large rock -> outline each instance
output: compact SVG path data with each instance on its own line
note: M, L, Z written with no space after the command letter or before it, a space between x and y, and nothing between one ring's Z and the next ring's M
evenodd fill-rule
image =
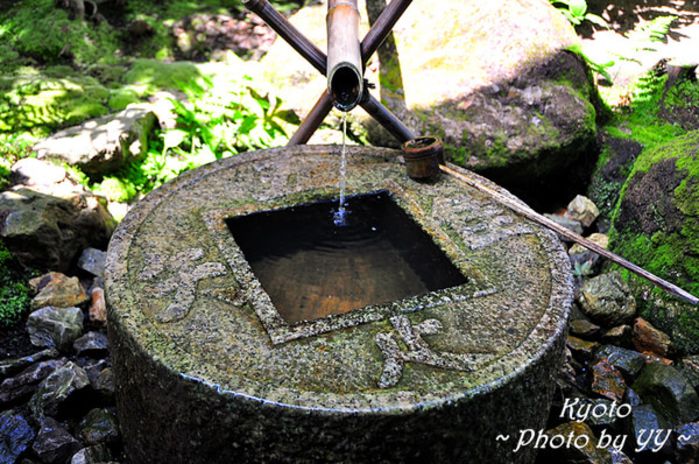
M42 418L41 428L32 447L33 451L44 464L61 464L66 462L75 452L80 446L78 441L58 422L51 418Z
M610 235L610 249L652 272L679 285L695 295L699 295L699 129L640 154L623 189L619 204L613 215L613 229ZM699 312L694 308L671 299L655 288L648 300L640 299L640 314L654 325L670 335L676 348L692 353L699 353ZM639 286L637 296L646 292L645 286Z
M85 122L80 125L63 130L36 144L34 148L40 159L56 159L79 167L87 173L97 175L113 172L132 159L144 156L148 147L148 138L158 123L157 117L147 105L132 105L121 112Z
M55 371L47 377L42 382L39 388L30 401L30 406L35 416L39 418L46 416L53 417L64 412L64 405L69 401L77 397L84 389L90 385L89 379L84 369L71 362L67 362L66 364Z
M49 306L35 311L30 314L27 321L27 329L29 333L31 343L36 346L47 347L55 347L62 351L69 350L73 343L82 334L84 317L81 310L75 307L63 308L57 308Z
M8 247L23 265L37 269L66 271L79 252L90 245L100 247L105 246L115 226L115 222L106 208L106 200L81 189L68 187L55 191L51 189L28 188L23 186L17 186L0 194L0 236Z
M12 411L7 411L0 414L0 464L14 464L19 456L27 449L34 438L36 434L34 430L23 416L16 414Z
M56 370L64 365L66 361L63 358L58 360L48 360L37 363L29 367L16 376L4 380L0 385L0 405L3 405L27 398L33 394L41 381Z
M539 179L576 161L588 153L596 135L595 110L590 101L593 92L584 63L572 54L560 51L577 42L575 32L562 15L546 2L535 0L512 2L485 2L474 0L446 0L438 2L413 2L394 29L396 55L383 54L378 76L376 58L369 64L367 75L370 81L379 83L381 100L417 133L433 133L443 137L448 155L464 166L512 182L529 182L532 177ZM285 101L305 115L326 84L318 73L281 40L277 40L262 62L267 79L278 84ZM304 8L289 19L324 50L326 5L319 4ZM396 142L369 120L367 124L371 143L382 145ZM380 10L383 0L360 2L364 31L367 27L365 4L374 12Z
M666 426L672 427L699 419L699 396L684 376L673 367L657 363L651 363L645 367L633 385L633 389L640 396L644 403L652 404Z

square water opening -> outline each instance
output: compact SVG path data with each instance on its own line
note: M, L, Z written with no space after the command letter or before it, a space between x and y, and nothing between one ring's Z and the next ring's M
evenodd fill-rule
M371 305L378 305L464 284L468 281L426 232L395 202L387 190L348 198L345 206L349 212L345 226L337 226L332 217L337 208L337 201L323 201L271 211L264 211L226 219L227 226L259 281L282 318L289 324L342 314Z

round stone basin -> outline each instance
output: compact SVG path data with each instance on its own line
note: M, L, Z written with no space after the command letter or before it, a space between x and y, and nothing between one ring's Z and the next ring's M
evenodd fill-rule
M284 271L291 285L277 275L270 281L235 238L235 219L322 203L338 196L339 146L305 146L258 151L219 161L183 175L149 195L132 209L112 237L107 258L106 284L119 416L128 457L132 463L331 462L533 462L533 450L512 451L518 430L544 427L550 404L554 373L560 363L572 293L569 261L557 237L446 175L434 183L419 183L408 179L395 150L348 147L348 195L376 194L391 204L391 214L405 215L418 229L409 241L423 233L447 265L453 267L443 285L415 287L394 295L377 283L376 300L359 299L333 306L331 295L311 312L294 312L299 301L319 301L309 290L308 298L287 298L287 292L297 292L305 261ZM370 284L394 265L375 270L370 258L352 279ZM495 439L498 434L511 435L509 443ZM255 238L255 222L246 235Z

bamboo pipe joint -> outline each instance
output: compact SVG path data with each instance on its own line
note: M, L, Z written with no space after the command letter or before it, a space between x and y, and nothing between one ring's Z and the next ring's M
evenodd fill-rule
M357 5L357 0L329 0L327 18L328 51L327 56L327 72L328 91L332 99L334 106L343 111L349 111L362 102L364 94L363 64L359 36L359 27L360 17Z

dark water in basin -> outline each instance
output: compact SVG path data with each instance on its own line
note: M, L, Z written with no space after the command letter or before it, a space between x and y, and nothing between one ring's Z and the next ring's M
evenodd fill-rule
M337 201L321 202L274 211L263 212L227 219L227 225L259 280L282 317L289 323L315 319L335 314L342 314L372 304L386 303L407 297L464 284L467 280L432 240L391 198L387 191L347 198L346 206L349 214L346 226L336 226L332 220Z

